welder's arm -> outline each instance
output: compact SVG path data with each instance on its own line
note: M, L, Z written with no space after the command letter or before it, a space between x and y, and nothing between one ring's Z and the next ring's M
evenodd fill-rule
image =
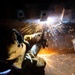
M24 40L31 42L33 42L37 41L41 38L42 34L41 32L33 34L29 35L26 35L24 36Z
M32 64L33 60L32 58L35 58L40 50L41 46L40 44L34 44L30 50L26 53L24 58L26 61L28 58L31 62Z
M44 75L44 69L46 65L46 64L45 60L39 57L36 57L36 56L40 49L41 48L40 43L38 44L33 45L31 49L30 48L30 52L29 50L25 55L24 60L22 64L22 73L25 75L29 73L30 71L31 74L29 75L36 75L36 74L40 75Z

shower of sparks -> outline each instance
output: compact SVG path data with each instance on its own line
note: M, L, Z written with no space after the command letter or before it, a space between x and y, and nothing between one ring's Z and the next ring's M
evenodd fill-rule
M48 46L48 48L51 48L61 52L64 52L69 51L67 52L72 51L73 51L73 47L72 40L73 39L75 38L75 32L74 34L75 30L75 24L72 23L71 25L70 23L66 21L64 22L63 18L64 19L63 17L65 12L66 12L64 8L63 9L61 15L51 16L53 17L49 16L49 19L46 21L40 21L40 19L30 19L23 21L28 24L24 25L26 26L22 28L21 31L21 32L25 34L25 33L28 34L32 34L38 32L42 32L43 29L45 34L44 36L47 40Z
M34 19L30 20L26 20L25 22L29 22L30 24L33 23L36 25L36 31L35 32L42 30L45 30L46 33L48 33L53 36L57 35L57 32L61 32L59 33L63 32L64 27L65 28L64 24L62 24L62 20L64 13L65 10L63 8L61 16L57 17L48 17L47 21L40 21L40 19L36 19L32 20Z
M64 25L60 22L58 22L55 24L50 24L47 22L41 22L39 21L38 23L34 23L34 24L36 27L36 32L39 31L43 30L42 29L46 30L44 31L47 32L54 36L55 35L57 34L57 30L59 32L63 32ZM30 25L31 25L31 24L30 23Z
M57 21L53 24L49 24L49 23L45 21L46 22L40 22L40 20L38 19L34 20L36 21L31 20L33 21L29 20L28 19L29 22L26 26L25 24L25 28L24 26L22 30L21 28L21 32L24 33L26 32L26 34L32 34L38 32L42 32L40 31L44 30L45 35L44 35L47 40L48 46L50 48L54 48L58 51L63 52L68 52L66 51L70 52L68 51L73 51L73 44L70 43L72 43L71 40L74 39L75 35L74 31L75 33L75 26L74 28L75 25L73 24L70 25L66 23L62 23L61 21Z

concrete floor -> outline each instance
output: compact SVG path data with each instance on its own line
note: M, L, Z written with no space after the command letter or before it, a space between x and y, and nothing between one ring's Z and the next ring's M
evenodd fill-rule
M42 56L45 60L47 64L46 63L45 71L45 75L75 75L75 54L47 54L45 55L40 55L41 58Z

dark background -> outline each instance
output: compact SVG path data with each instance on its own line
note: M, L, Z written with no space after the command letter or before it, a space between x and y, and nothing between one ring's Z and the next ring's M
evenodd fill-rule
M27 2L17 1L8 3L4 2L5 3L0 3L0 19L17 19L18 18L17 13L18 15L18 10L22 10L24 14L24 18L26 19L31 17L30 16L32 15L33 12L34 16L33 14L34 17L40 15L41 10L48 10L48 9L52 10L53 6L57 4L58 4L65 7L67 9L75 9L75 4L73 0L58 0L60 1L56 0L34 0L36 1L33 0L28 2L26 1Z

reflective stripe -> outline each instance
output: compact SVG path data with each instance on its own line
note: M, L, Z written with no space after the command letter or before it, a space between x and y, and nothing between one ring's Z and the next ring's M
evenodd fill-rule
M0 72L0 75L6 75L7 74L12 70L10 69L7 70L2 72Z

